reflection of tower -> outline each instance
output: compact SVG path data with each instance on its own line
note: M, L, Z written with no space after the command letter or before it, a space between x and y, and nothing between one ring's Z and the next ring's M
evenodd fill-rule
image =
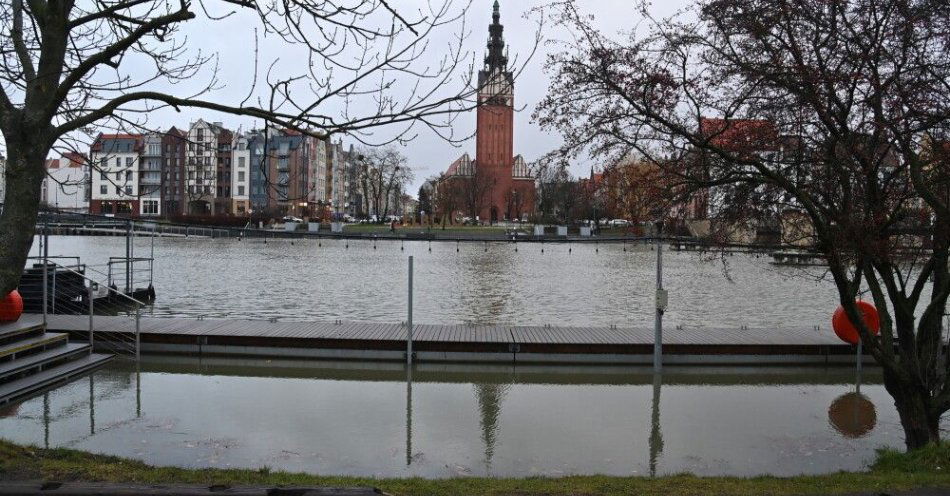
M662 379L660 374L653 374L653 389L651 419L651 433L649 439L649 447L650 451L649 462L650 476L655 477L658 460L663 450L663 441L660 423L660 396Z
M501 411L501 404L510 386L509 384L475 384L476 399L478 404L480 415L480 423L483 441L485 445L485 453L486 475L490 475L491 462L494 452L498 426L498 422Z
M475 248L474 253L466 254L466 261L467 277L461 279L461 284L471 285L462 289L464 301L469 304L467 322L473 324L482 324L499 322L508 310L511 303L511 296L514 292L514 274L512 257L506 253L499 253L495 250L487 251Z

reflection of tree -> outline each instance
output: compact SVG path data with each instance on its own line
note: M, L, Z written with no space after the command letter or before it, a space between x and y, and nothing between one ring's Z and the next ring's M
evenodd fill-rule
M829 407L828 413L830 425L844 437L853 439L862 437L870 432L876 426L876 410L874 404L865 396L857 392L850 392L837 397Z
M501 405L510 387L510 384L474 384L480 416L480 424L482 432L482 437L485 447L485 453L486 475L490 472L491 462L494 452L499 419L501 411Z

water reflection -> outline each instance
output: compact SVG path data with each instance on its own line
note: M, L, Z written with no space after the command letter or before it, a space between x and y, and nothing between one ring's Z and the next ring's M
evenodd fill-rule
M878 370L865 371L863 394L840 395L842 385L853 387L853 369L798 368L744 369L667 367L661 375L633 367L581 367L439 364L364 363L146 356L140 370L129 364L118 364L5 411L8 417L0 419L0 435L16 442L74 448L136 458L156 465L269 468L327 474L446 477L476 473L494 476L554 476L570 474L661 475L685 471L709 475L797 474L861 469L879 445L900 446L899 423L892 408L874 409L874 404L887 405Z
M872 431L877 421L877 416L874 404L864 395L859 392L848 392L835 399L829 407L828 412L829 423L835 430L844 436L853 439L863 437Z
M474 298L467 298L465 301L468 306L466 314L472 316L466 323L475 324L496 323L504 320L504 316L509 314L508 306L512 297L518 290L512 281L513 263L511 257L499 255L494 248L489 252L487 243L483 250L468 250L463 256L462 262L466 276L461 279L463 294L478 295Z
M663 440L660 422L660 396L662 381L662 377L660 373L654 373L653 378L651 412L651 431L649 439L649 446L650 450L649 461L649 469L651 478L656 476L657 464L663 451Z
M482 440L484 444L484 453L485 475L490 477L492 459L494 455L498 432L502 404L509 389L510 384L475 384L474 388L478 406Z

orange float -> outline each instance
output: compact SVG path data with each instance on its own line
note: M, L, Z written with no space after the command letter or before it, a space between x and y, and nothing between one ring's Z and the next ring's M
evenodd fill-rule
M23 301L21 295L17 290L13 290L0 300L0 323L5 322L13 322L19 319L23 312Z
M835 333L840 339L850 344L855 345L859 343L859 336L857 328L850 320L846 314L843 306L839 306L832 316L832 326ZM865 324L873 335L877 335L880 331L880 321L878 312L874 306L870 303L860 300L855 302L859 312L861 313Z

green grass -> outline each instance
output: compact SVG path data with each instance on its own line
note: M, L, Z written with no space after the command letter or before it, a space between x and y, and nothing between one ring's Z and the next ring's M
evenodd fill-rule
M792 495L898 491L919 488L950 488L950 475L945 473L950 460L950 444L935 446L909 455L889 450L881 450L877 460L868 472L782 478L776 477L699 477L691 475L674 475L655 478L638 477L582 476L555 478L535 478L513 479L478 478L426 479L419 478L387 479L325 476L275 471L267 467L249 470L233 469L186 469L170 467L152 467L137 461L64 449L46 450L0 441L0 480L34 480L139 483L148 484L176 483L210 485L326 486L335 487L374 486L391 495L626 495L630 494L657 495Z

